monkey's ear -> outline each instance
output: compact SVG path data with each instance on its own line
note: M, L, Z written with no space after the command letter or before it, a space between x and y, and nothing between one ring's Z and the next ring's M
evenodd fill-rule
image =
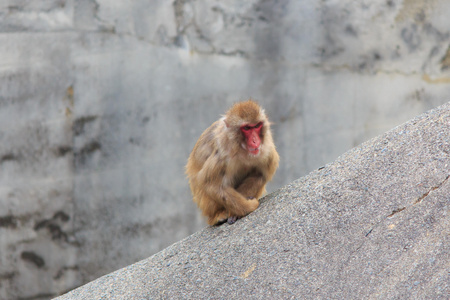
M223 118L223 120L227 128L229 128L229 124L226 118Z

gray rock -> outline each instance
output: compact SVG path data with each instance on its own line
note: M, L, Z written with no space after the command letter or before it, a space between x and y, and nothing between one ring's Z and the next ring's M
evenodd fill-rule
M450 292L449 262L450 258L450 105L449 102L347 152L335 161L288 185L263 199L261 206L253 213L233 224L206 228L146 259L98 279L57 299L209 299L282 299L290 298L339 299L448 299Z

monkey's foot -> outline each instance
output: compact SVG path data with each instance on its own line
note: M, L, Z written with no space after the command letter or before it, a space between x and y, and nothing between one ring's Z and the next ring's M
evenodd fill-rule
M210 225L214 225L218 226L222 224L223 224L228 221L229 214L225 211L222 211L215 215L215 217L210 219L209 223Z
M230 216L229 218L228 216L227 222L230 226L231 225L235 223L238 219L238 217L236 216Z
M224 219L220 219L213 225L217 226L221 225L227 222L229 220L226 218Z

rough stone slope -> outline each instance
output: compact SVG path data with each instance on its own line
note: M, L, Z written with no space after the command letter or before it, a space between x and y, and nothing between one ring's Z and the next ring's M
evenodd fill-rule
M266 197L258 210L234 224L206 228L146 259L98 279L63 296L58 299L209 299L287 299L323 299L448 299L450 294L450 104L447 103L349 151L332 163L321 168Z

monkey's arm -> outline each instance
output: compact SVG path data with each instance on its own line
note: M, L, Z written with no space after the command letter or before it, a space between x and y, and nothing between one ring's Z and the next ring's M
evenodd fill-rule
M266 192L265 187L266 183L272 178L278 166L279 162L279 157L277 152L273 149L266 162L263 167L256 168L237 186L236 190L240 193L247 198L254 198L258 199Z
M258 199L248 200L231 185L232 180L229 180L226 173L227 171L225 163L217 156L211 155L206 161L202 168L197 174L196 179L195 190L198 191L199 205L200 207L208 217L208 222L212 225L231 216L241 217L246 215L255 210L259 205Z
M267 181L270 181L275 173L279 165L279 159L280 161L279 155L274 147L271 151L271 154L268 159L267 167L264 173L264 174L267 179Z
M213 225L222 223L228 219L229 225L233 223L238 219L254 211L259 205L259 201L256 199L252 199L248 200L231 186L227 186L211 184L206 186L205 192L203 196L203 200L204 211L208 218L208 224Z
M246 177L243 181L236 189L238 192L248 199L252 199L253 198L258 199L262 196L261 195L265 193L265 185L267 181L266 181L264 177L261 173L256 173L258 174L250 174L250 176Z
M228 214L228 216L234 216L241 217L246 215L255 210L259 205L258 199L248 200L246 196L245 196L235 189L222 181L214 180L206 184L205 194L219 207L223 207Z

